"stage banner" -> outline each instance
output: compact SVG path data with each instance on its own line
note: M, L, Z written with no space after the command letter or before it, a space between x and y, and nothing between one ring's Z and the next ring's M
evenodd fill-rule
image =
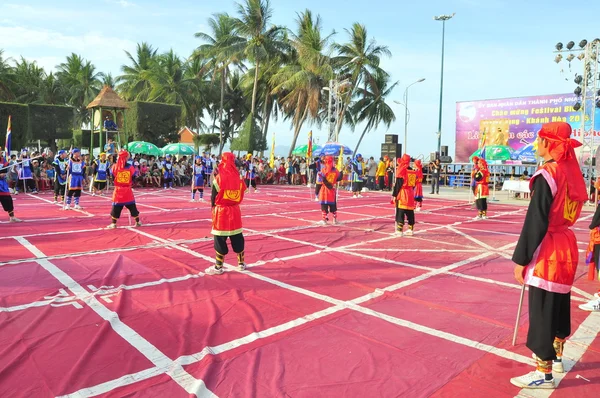
M511 158L503 163L535 163L536 159L533 145L537 137L537 133L541 128L542 124L555 121L561 121L568 122L574 129L574 138L581 140L582 122L582 112L573 110L573 106L577 101L575 94L558 94L552 95L463 102L456 102L456 142L455 161L461 163L467 163L472 156L478 153L485 138L485 145L494 147ZM600 144L600 109L596 109L594 135L595 145ZM486 136L482 137L485 130Z

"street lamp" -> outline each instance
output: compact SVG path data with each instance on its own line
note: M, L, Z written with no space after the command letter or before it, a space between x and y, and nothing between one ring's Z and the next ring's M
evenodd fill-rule
M393 101L397 104L402 105L405 107L405 116L404 141L403 152L407 154L407 128L409 119L408 118L409 113L408 110L408 89L412 86L418 83L425 81L425 78L421 78L413 83L406 87L404 94L404 103L402 103L398 101Z
M455 16L455 12L451 15L445 15L435 16L434 20L438 21L442 21L443 25L442 42L441 70L440 95L439 112L438 135L438 147L437 149L439 154L441 154L441 143L442 121L442 110L443 88L444 57L445 31L445 22Z

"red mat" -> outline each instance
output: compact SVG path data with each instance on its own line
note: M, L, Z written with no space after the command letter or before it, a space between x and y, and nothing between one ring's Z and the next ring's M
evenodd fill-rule
M19 195L14 205L24 224L3 224L0 234L0 396L7 397L92 396L189 397L191 392L221 396L380 397L513 397L521 392L507 381L532 369L510 355L531 356L524 344L527 328L527 304L520 322L518 346L511 346L512 329L520 290L513 280L511 256L526 209L491 203L489 220L473 222L474 211L468 203L425 197L424 212L418 213L415 237L394 237L394 210L389 204L389 193L365 193L363 198L353 200L348 192L340 191L338 226L317 227L321 212L308 187L268 186L248 195L243 207L248 272L229 271L220 276L205 276L203 271L215 262L208 203L190 203L189 189L135 190L144 227L132 229L125 209L117 230L102 229L109 223L110 198L83 195L84 212L60 211L48 195ZM575 344L591 344L554 394L560 397L593 396L600 385L600 341L590 328L578 328L590 315L576 308L580 301L572 302L572 329L583 335ZM597 291L598 283L587 281L582 260L575 286L588 293ZM587 219L575 230L580 242L587 241ZM476 344L483 344L506 350L492 355ZM229 252L225 263L236 266L236 256ZM473 259L492 248L495 252L484 258Z

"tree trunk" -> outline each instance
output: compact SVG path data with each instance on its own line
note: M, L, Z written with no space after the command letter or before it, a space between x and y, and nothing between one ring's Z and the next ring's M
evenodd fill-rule
M297 141L298 136L303 124L307 117L308 111L308 106L307 106L304 111L303 115L295 129L293 138L290 149L289 150L288 157L291 157Z
M365 127L365 128L361 135L353 153L355 156L357 152L360 145L365 134L368 130L368 127Z
M221 95L220 100L219 119L220 123L219 127L220 143L220 148L222 148L223 134L223 114L224 102L225 86L227 75L227 69L224 65L223 68L221 75ZM220 153L218 154L221 154L221 150Z
M263 118L262 139L261 141L266 143L267 137L270 118L272 111L273 105L273 101L271 96L267 93L265 100L265 105L263 114ZM260 151L260 157L264 157L264 149Z
M338 119L337 120L336 131L335 129L336 136L339 140L339 134L344 121L345 114L348 108L351 101L356 88L356 85L358 81L357 77L352 83L351 91L350 91L349 95L345 101Z
M254 83L253 90L251 108L251 112L254 118L255 112L256 101L258 85L259 67L259 62L258 60L256 61L255 70Z

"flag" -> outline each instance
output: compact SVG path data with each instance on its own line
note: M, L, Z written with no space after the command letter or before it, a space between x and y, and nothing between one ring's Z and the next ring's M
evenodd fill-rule
M342 144L340 147L340 153L338 159L338 161L336 167L340 173L341 172L343 171L343 162L344 148Z
M312 158L312 154L313 150L311 149L313 148L312 141L312 130L311 130L308 135L308 139L307 154L306 152L307 159L308 159Z
M275 134L273 131L272 138L272 145L269 163L269 165L272 168L276 167L275 166Z
M5 147L6 154L4 155L8 158L10 158L11 137L11 117L9 114L8 119L8 124L6 136Z
M480 158L485 160L486 144L486 130L484 129L480 143Z

